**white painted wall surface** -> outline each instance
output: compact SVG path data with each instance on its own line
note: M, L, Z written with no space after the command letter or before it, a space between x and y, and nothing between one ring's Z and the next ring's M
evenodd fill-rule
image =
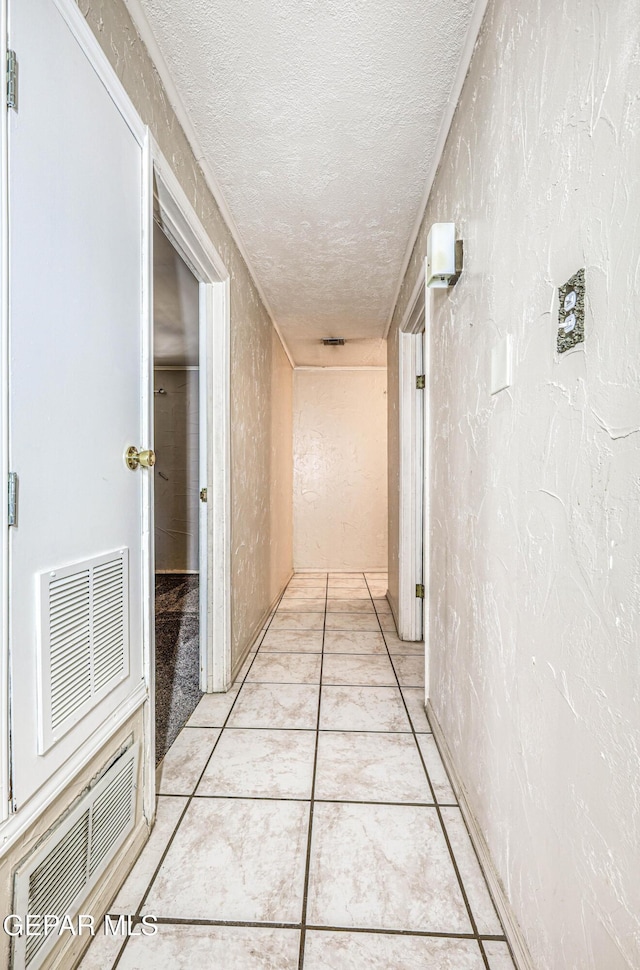
M465 243L465 271L455 290L435 294L432 336L432 414L431 699L538 970L628 970L640 968L640 771L640 564L640 332L637 319L640 236L640 16L637 2L604 3L591 0L492 0L395 314L389 349L389 373L397 373L397 328L425 252L427 228L434 222L454 220ZM585 350L556 360L557 287L583 265L588 276ZM516 346L513 387L491 398L488 387L491 349L505 333L513 334ZM391 455L397 455L396 385L390 421Z
M271 451L269 485L271 494L270 507L270 601L274 600L282 590L283 576L288 580L293 570L293 521L292 498L293 476L293 372L275 330L272 335L271 412Z
M311 568L341 570L387 569L386 370L295 370L294 375L294 563L296 569Z
M199 571L198 535L200 507L199 492L199 404L198 399L199 377L198 370L169 370L155 369L154 376L155 449L157 458L154 474L155 506L155 563L157 572Z

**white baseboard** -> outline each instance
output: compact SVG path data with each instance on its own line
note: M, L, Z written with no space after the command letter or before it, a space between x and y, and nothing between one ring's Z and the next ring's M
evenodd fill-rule
M466 790L455 764L453 757L440 724L429 700L426 706L427 716L457 799L459 806L488 885L489 891L504 928L506 937L512 952L517 970L536 970L522 932L508 899L488 846L472 810Z
M316 573L320 572L325 573L332 573L339 574L343 573L348 574L356 572L361 573L374 574L379 573L387 576L387 570L381 567L359 567L355 566L347 568L343 566L338 567L324 566L312 566L300 567L296 566L294 569L294 574Z

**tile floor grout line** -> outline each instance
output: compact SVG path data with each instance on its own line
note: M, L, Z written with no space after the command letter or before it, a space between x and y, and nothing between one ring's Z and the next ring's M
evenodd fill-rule
M476 937L470 933L451 933L423 930L409 930L397 928L363 927L355 927L343 925L315 924L306 924L305 928L314 932L338 932L347 934L351 933L408 937L463 940L475 941ZM281 922L229 920L220 920L197 918L157 917L157 925L162 925L220 927L235 927L301 930L303 924L299 923ZM499 935L482 934L481 940L489 942L506 942L506 938Z
M334 728L320 728L320 733L342 733L351 734L356 733L401 735L412 734L412 730L402 731L390 731L376 730L364 731L360 729ZM316 729L308 728L293 728L274 726L268 727L242 727L231 725L232 726L225 725L224 729L228 731L293 731L312 732ZM212 725L204 724L202 725L192 725L188 726L190 730L213 730L217 729L222 730L222 725ZM319 686L314 684L300 685L295 685L287 684L282 686ZM424 731L416 733L432 736L432 731ZM341 686L339 685L324 685L327 686ZM187 729L187 724L184 729Z
M194 797L195 792L203 777L211 760L243 687L247 677L278 608L279 603L284 593L284 589L279 597L267 624L259 633L254 642L260 641L242 681L225 719L224 723L214 743L210 754L201 772L196 781L191 794L187 797L187 801L161 855L160 859L148 883L145 891L135 911L134 921L139 919L145 902L169 851ZM131 937L126 937L112 965L111 970L116 970ZM251 656L251 648L247 653L247 657ZM156 792L156 807L159 794Z
M393 666L398 688L411 727L414 740L434 802L434 806L456 876L473 933L473 937L476 939L486 970L491 970L484 949L481 944L476 923L453 851L444 822L440 808L437 802L436 795L418 740L401 687L397 672ZM375 613L384 639L384 632L379 616ZM390 651L387 646L387 651L390 661L393 667Z
M307 844L303 890L298 962L298 970L303 970L305 953L306 937L306 923L310 874L311 854L313 822L319 739L320 735L320 723L322 696L322 677L324 658L324 647L325 641L329 576L327 572L327 584L325 592L325 608L322 633L322 648L320 656L320 678L318 686L318 708L317 712L314 757L309 813Z

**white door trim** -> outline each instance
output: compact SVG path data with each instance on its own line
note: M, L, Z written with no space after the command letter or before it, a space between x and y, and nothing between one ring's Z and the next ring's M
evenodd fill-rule
M152 139L151 149L156 189L156 200L163 229L200 282L200 406L201 482L208 489L206 506L201 510L200 547L201 576L207 575L208 601L201 598L200 630L202 643L207 644L202 652L201 687L206 692L226 691L231 684L230 509L230 284L228 271L156 142Z
M0 165L1 169L0 192L0 289L1 293L0 322L0 473L1 477L0 496L0 527L2 531L0 562L0 777L0 821L5 820L9 813L9 776L10 766L9 733L9 590L8 576L9 560L8 513L9 435L9 358L8 345L9 323L9 302L8 283L9 275L8 200L8 110L3 107L0 124ZM7 33L7 4L5 0L0 5L0 49L5 52L8 46ZM0 71L0 91L7 92L7 70L6 57L2 56Z
M401 323L399 337L399 418L400 440L399 493L398 597L395 613L399 636L403 639L417 641L425 634L425 653L428 648L428 553L429 509L428 495L429 417L428 321L429 291L425 285L425 267L423 263ZM425 586L425 600L416 598L416 586L419 582ZM416 389L416 376L425 374L425 390Z
M431 352L432 291L426 287L425 292L425 327L422 335L423 343L423 370L425 377L425 389L423 393L423 418L422 521L422 578L425 594L422 604L422 628L424 644L425 672L425 705L429 700L430 670L430 635L431 601L430 597L431 589L430 579L431 571L431 517L430 513L431 463Z

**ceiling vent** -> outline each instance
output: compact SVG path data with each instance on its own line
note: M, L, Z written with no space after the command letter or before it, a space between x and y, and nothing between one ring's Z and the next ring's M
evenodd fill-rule
M345 339L337 337L333 337L329 338L323 338L322 343L326 346L343 346L345 343Z

